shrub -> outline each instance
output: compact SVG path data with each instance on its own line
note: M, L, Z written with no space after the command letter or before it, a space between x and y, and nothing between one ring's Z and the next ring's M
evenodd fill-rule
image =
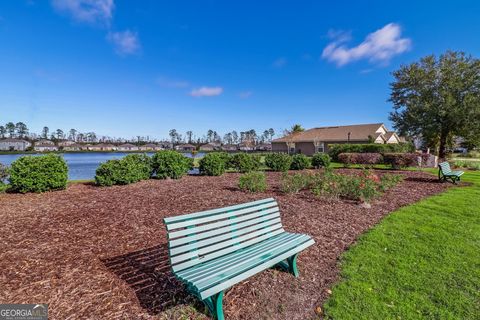
M156 177L160 179L172 178L173 179L178 179L187 174L188 170L190 170L193 166L193 158L189 158L184 156L180 153L175 151L167 150L162 150L154 154L152 159L153 163L153 167Z
M419 155L415 153L388 153L384 154L384 163L392 166L392 168L397 169L409 167L414 166L418 166L418 159Z
M290 167L292 162L292 158L290 155L283 153L270 153L265 156L265 164L274 171L279 171L283 172L288 171Z
M136 154L130 154L121 159L109 160L101 164L96 170L95 181L97 185L101 186L124 185L148 179L152 176L153 171L151 158L146 155Z
M329 145L329 154L333 160L338 161L338 155L342 153L382 153L380 154L389 153L401 153L414 152L415 148L413 144L409 143L389 144L381 144L372 143L368 144L333 144Z
M338 155L338 161L348 166L351 164L361 164L371 166L377 164L382 163L383 159L382 155L379 153L342 153Z
M259 170L261 164L260 161L260 157L258 156L251 155L244 153L235 153L231 158L229 162L230 167L238 171L243 173L248 172L255 171Z
M290 168L290 169L295 170L303 170L310 167L311 165L311 159L305 155L303 154L294 154L296 155L292 156L292 162Z
M230 155L226 152L215 152L217 155L221 157L225 164L225 168L227 169L230 168Z
M331 161L331 157L326 153L321 153L319 152L314 154L311 160L313 166L318 169L319 168L323 167L328 168L330 165Z
M9 171L10 174L9 179L11 190L22 193L31 192L43 192L51 190L65 189L67 185L68 175L68 168L64 159L60 155L49 154L51 155L37 156L27 156L21 157L13 162Z
M199 165L199 169L200 173L205 175L212 176L219 176L225 173L225 167L226 163L223 157L217 153L209 153L206 155L200 160Z
M265 173L261 172L249 172L240 176L239 181L239 188L242 190L252 192L262 192L266 190L267 188L266 178Z
M282 174L280 190L285 193L297 193L302 190L307 188L309 186L310 182L310 176L311 175L298 173L291 175L286 172Z
M337 174L333 173L333 171L329 169L321 173L317 173L311 177L311 183L310 181L311 190L314 195L319 196L331 198L335 199L340 197L341 193L340 186L341 181L344 176Z
M480 158L480 151L470 151L464 156L467 158Z
M453 163L453 164L455 167L464 168L472 170L480 170L480 161L472 161L458 160L454 162Z
M379 187L379 191L384 192L388 191L394 187L403 180L403 176L401 175L388 174L384 174L380 179Z

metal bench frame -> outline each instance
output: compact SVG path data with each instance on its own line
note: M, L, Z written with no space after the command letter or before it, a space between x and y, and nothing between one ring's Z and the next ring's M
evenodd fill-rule
M298 278L297 260L298 254L306 248L314 244L314 240L307 235L288 233L283 228L280 217L280 213L277 202L272 198L247 203L189 214L171 217L164 219L167 230L170 261L174 275L181 281L185 283L188 291L198 297L206 305L213 316L217 319L224 319L222 303L224 292L233 285L271 267L278 266Z

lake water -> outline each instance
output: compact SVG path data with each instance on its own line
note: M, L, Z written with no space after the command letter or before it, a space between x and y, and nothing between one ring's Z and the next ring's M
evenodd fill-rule
M119 159L130 153L122 152L89 152L87 153L68 153L60 154L66 161L69 168L69 180L80 180L93 179L95 175L95 172L100 163L113 159ZM9 166L12 162L25 154L0 154L0 163ZM194 158L203 157L204 153L197 153ZM193 156L189 153L182 153L189 158ZM151 156L154 153L150 153L146 153ZM36 156L41 154L32 154Z

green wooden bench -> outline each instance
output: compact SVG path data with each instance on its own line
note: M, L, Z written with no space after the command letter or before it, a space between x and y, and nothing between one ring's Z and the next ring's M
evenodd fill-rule
M438 175L440 180L443 181L451 180L455 185L457 181L460 181L460 177L465 173L462 171L452 171L448 162L443 162L438 165L439 169L439 171Z
M204 302L212 314L218 319L224 319L222 305L223 294L225 290L237 283L273 266L278 266L298 277L298 272L296 264L297 254L315 242L309 235L289 233L284 230L281 222L278 203L272 198L262 200L216 209L172 217L164 219L168 234L169 255L173 272L177 278L186 284L187 290Z

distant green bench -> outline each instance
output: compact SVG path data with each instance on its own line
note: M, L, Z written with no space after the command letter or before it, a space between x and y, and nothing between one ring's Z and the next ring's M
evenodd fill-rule
M455 185L457 181L460 181L460 177L465 173L462 171L452 171L448 162L443 162L438 165L439 169L439 171L438 175L440 180L443 181L451 180Z
M298 253L315 243L309 235L286 233L281 222L278 203L272 198L262 200L216 209L167 218L164 219L168 234L169 254L173 272L177 278L186 284L187 290L204 302L212 314L218 319L224 319L222 304L224 290L264 270L276 265L298 277L296 262Z

